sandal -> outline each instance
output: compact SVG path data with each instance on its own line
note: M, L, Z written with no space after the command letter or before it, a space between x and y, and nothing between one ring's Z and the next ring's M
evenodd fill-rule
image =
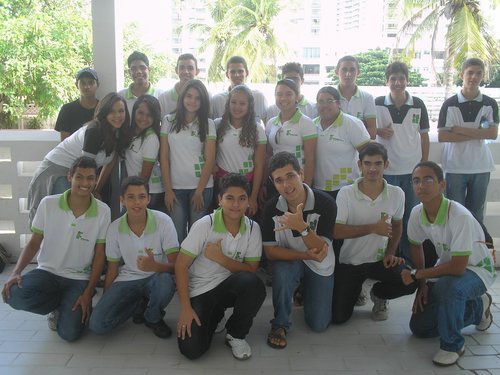
M278 349L284 349L287 345L286 334L286 330L282 327L274 327L276 328L272 328L267 337L267 343L271 348Z

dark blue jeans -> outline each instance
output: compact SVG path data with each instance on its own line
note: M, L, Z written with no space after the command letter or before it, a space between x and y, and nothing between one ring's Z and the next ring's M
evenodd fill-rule
M271 322L273 327L282 327L289 331L292 323L289 320L292 309L292 300L293 294L302 278L303 308L306 322L311 329L316 332L321 332L327 329L330 324L331 320L332 295L334 286L334 275L324 276L318 274L313 271L301 260L295 261L272 261L271 263L273 274L272 283L274 318Z
M464 174L446 173L446 194L447 198L457 201L468 209L481 224L484 218L485 203L490 177L490 172L486 173Z
M461 333L461 329L472 324L478 325L481 320L483 312L481 296L486 292L486 288L482 280L473 271L466 269L464 274L460 276L441 276L436 283L429 282L428 302L424 307L424 311L413 314L410 321L410 329L416 336L426 338L440 336L440 348L447 351L459 352L464 344L464 338Z
M116 327L122 324L134 315L140 309L143 297L147 298L149 302L144 313L144 317L147 322L156 323L162 319L164 314L164 310L171 300L175 292L175 283L173 277L170 273L156 273L146 278L137 280L113 282L103 295L93 311L89 324L89 328L93 331L99 334L107 333Z
M13 285L10 291L11 295L7 302L11 307L17 310L22 310L42 315L45 315L57 309L59 316L57 322L57 332L60 337L67 341L74 341L80 337L83 332L85 326L82 322L82 311L80 307L73 311L73 306L88 284L88 280L77 280L61 277L44 270L39 269L35 269L22 276L22 289L15 285Z

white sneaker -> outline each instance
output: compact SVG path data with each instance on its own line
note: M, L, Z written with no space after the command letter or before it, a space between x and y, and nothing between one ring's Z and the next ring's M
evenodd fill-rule
M234 358L241 360L245 360L250 358L252 353L251 354L251 349L249 345L245 339L241 339L233 338L230 334L226 334L226 344L231 347Z
M57 330L57 323L59 314L57 310L54 310L47 315L47 320L48 326L50 330L55 331Z
M226 328L225 326L227 322L227 320L224 316L219 322L214 332L216 334L222 333Z
M375 296L372 289L370 292L370 297L374 304L371 316L372 320L376 321L380 321L387 320L388 318L388 304L389 304L388 300L382 299Z
M362 289L359 295L355 304L355 306L362 306L366 305L367 301L367 297L366 290Z
M439 366L449 366L455 364L459 358L463 355L465 351L465 347L461 347L463 348L458 352L453 352L447 351L440 349L435 355L433 359L433 363Z
M493 321L493 318L491 312L492 296L488 293L486 293L481 296L481 298L483 305L483 313L482 318L479 324L477 326L476 324L476 329L480 331L486 331L491 325Z

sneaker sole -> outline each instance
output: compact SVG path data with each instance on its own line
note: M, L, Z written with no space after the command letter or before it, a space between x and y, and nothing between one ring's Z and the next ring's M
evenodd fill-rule
M489 324L484 328L478 328L478 326L476 326L476 330L480 331L481 332L488 330L491 326L493 322L493 317L491 313L492 297L489 293L486 293L487 296L489 301L488 306L486 310L490 319L489 320Z
M465 349L462 349L461 351L457 353L458 355L458 357L456 361L452 363L448 364L446 364L434 361L434 360L432 361L433 363L434 364L441 367L448 367L453 365L457 363L461 356L463 356L465 352Z
M248 356L246 356L242 358L236 357L232 352L233 358L234 358L240 361L244 361L249 359L251 358L251 354ZM232 349L232 348L228 340L226 339L225 338L225 343L228 347Z
M374 321L384 321L388 320L388 316L384 317L377 317L371 316L371 319Z

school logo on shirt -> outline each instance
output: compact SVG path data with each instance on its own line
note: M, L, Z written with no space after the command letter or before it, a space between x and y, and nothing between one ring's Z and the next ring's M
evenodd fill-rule
M197 129L193 129L192 131L191 129L191 136L194 137L199 137L199 131Z
M317 219L310 221L308 224L311 230L316 231L317 226L318 222L318 219Z
M292 129L287 129L286 133L284 134L287 136L298 136L298 134L294 133Z
M450 252L450 248L447 244L438 242L436 246L438 251L445 252Z
M357 111L356 116L358 119L363 119L363 115L362 112L358 112Z
M76 239L79 240L85 241L88 242L89 240L83 237L84 233L82 231L78 231L76 235Z
M330 134L329 137L328 141L338 143L345 143L345 140L337 137L334 136L336 135Z
M412 123L417 124L419 124L420 120L420 114L413 114L412 117Z

